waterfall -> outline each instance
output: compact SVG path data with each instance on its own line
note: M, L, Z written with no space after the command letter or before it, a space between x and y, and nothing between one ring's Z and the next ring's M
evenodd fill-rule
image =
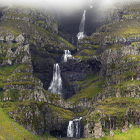
M69 124L67 130L67 137L71 137L72 139L72 137L76 138L80 138L81 134L81 121L82 117L78 118L80 119L76 119L69 121Z
M92 0L90 0L89 8L90 6L91 10L93 8L92 4Z
M68 62L66 61L70 58L73 58L73 56L72 56L70 51L68 50L64 50L64 56L63 54L62 59L64 62Z
M62 92L62 84L61 73L60 69L59 64L54 64L53 73L53 78L49 88L48 87L48 91L53 93L60 94L61 96Z
M69 124L67 130L67 137L73 137L74 133L74 126L73 121L69 121Z
M81 21L79 29L79 33L77 35L78 40L84 38L85 34L84 36L84 30L86 17L86 11L85 9L81 20Z

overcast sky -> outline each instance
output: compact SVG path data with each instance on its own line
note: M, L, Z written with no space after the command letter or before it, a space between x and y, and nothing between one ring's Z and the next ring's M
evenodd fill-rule
M116 5L114 4L119 2L122 3L130 1L133 2L137 0L0 0L0 4L9 5L19 5L17 4L24 5L33 6L41 8L53 8L57 10L58 9L65 10L69 9L73 10L75 7L75 9L77 8L81 8L85 6L90 5L92 1L92 6L95 7L96 7L96 6L105 8L105 9L113 5Z

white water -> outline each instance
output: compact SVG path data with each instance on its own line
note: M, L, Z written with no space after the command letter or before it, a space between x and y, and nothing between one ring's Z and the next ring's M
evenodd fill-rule
M69 61L67 60L74 57L72 56L70 51L68 50L64 50L64 55L62 56L62 60L65 62Z
M62 84L61 73L60 69L59 64L54 64L53 73L53 78L49 88L48 89L49 92L55 93L61 95L62 93Z
M92 0L90 0L89 8L90 6L91 10L93 8L92 4Z
M79 28L79 33L77 35L78 40L84 38L85 34L84 33L85 24L86 16L86 11L85 9L81 20L81 22Z
M71 137L72 139L72 137L79 138L80 138L81 133L80 135L81 130L81 126L80 122L82 118L81 116L79 119L76 119L69 121L69 124L67 130L67 137Z
M67 137L73 137L74 133L73 134L74 130L74 126L73 121L69 121L69 124L67 130Z

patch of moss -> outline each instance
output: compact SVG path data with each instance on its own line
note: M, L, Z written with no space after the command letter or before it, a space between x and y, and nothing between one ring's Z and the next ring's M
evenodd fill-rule
M120 75L118 75L117 74L116 79L123 81L121 80L128 80L133 79L131 78L137 75L137 72L135 71L136 72L128 71Z
M83 51L79 53L83 53L82 52L86 54L83 54L88 56L88 55L92 56L95 55L96 51L95 50L91 50L85 49L83 50L81 50Z
M92 47L90 48L95 50L99 48L99 45L95 45L87 44L82 44L82 46L86 48L87 47Z
M129 106L129 109L133 109L136 110L136 109L140 111L139 104L140 106L140 103L138 99L130 98L126 98L124 97L118 98L113 97L111 98L106 99L100 103L97 103L92 106L95 107L96 105L96 110L99 110L106 115L116 116L117 114L118 116L123 115L121 116L125 115L126 112Z
M62 40L63 42L69 46L71 50L74 50L75 48L73 45L63 38L59 36L58 35L58 39Z
M40 138L32 134L28 131L26 130L21 126L13 120L10 118L9 117L9 116L5 114L2 108L0 106L0 115L1 113L0 122L0 130L1 128L0 135L0 139L2 140L9 139L13 139L17 140L21 139L22 140L22 139L31 140L36 140L40 139Z
M136 14L132 15L123 15L123 18L127 19L131 19L136 17Z
M7 48L7 43L5 43L3 44L4 48Z
M122 140L139 140L140 138L140 128L136 127L133 127L133 128L129 130L125 133L122 133L121 130L114 130L114 136L113 137L107 136L102 138L96 139L94 140L119 140L117 139Z
M137 47L139 47L140 46L140 42L132 42L131 45Z
M32 82L30 78L29 79L28 77L25 82L24 77L26 74L29 75L29 78L30 76L30 74L28 73L14 73L14 74L12 73L16 70L22 70L29 69L31 68L27 65L24 65L20 64L22 65L18 65L6 66L0 67L0 86L2 89L5 85L10 84L27 84L31 83L32 85ZM12 81L8 83L7 80L9 78L10 78L9 81L10 79L14 81ZM20 78L22 78L23 76L23 81L21 82L19 82ZM18 80L17 82L13 80L18 79L16 80ZM13 76L13 79L12 78Z
M81 87L81 91L76 94L67 100L67 102L74 104L77 104L80 99L82 99L86 98L91 99L97 95L102 92L103 89L102 88L103 82L104 84L104 79L100 79L94 76L89 75L85 81L79 82L79 84ZM84 89L83 87L84 85Z
M19 21L11 19L7 19L6 21L1 23L0 26L1 31L6 34L7 33L12 33L15 37L19 35L21 33L19 28L16 27L18 26L14 26L18 24L18 21L20 26L21 21Z
M10 89L10 91L8 92L10 92L8 96L9 98L10 96L11 100L16 101L14 100L18 100L20 94L18 89Z
M4 92L2 90L0 93L0 101L2 101L4 96Z
M10 47L13 48L17 46L18 45L20 44L16 43L13 43L13 41Z
M85 61L90 59L94 56L92 55L88 55L90 56L86 55L84 56L77 54L79 55L75 55L74 57L82 60L83 61ZM94 54L95 54L94 50L93 53Z
M121 45L116 43L111 44L113 45L109 45L109 48L119 50L123 47L125 46L122 44Z
M18 65L14 65L12 66L8 66L0 67L0 74L2 75L6 75L6 76L10 74L18 67L20 66Z
M117 85L113 86L115 88L119 88L132 87L138 87L136 86L140 85L140 81L136 80L131 80L127 81L124 81Z
M49 105L50 109L51 109L54 116L54 117L58 117L59 116L63 121L64 122L71 120L75 117L75 115L72 111L61 108L57 107L53 105Z
M36 22L40 24L45 24L45 21L40 20L38 21Z
M140 61L140 56L138 55L127 55L129 56L125 56L124 59L124 60L128 62L129 60L129 62L134 61Z

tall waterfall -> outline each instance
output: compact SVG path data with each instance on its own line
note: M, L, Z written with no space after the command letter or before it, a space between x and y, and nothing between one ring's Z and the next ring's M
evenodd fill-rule
M65 62L67 62L69 58L70 58L74 57L72 56L70 51L68 50L64 50L64 55L62 56L62 60Z
M86 17L86 11L85 9L81 20L81 22L79 28L79 33L77 35L78 40L84 38L85 34L84 36L84 30Z
M49 88L48 87L48 91L53 93L60 94L61 96L62 92L62 84L61 73L60 68L58 63L56 64L54 64L53 73L53 78Z
M80 124L82 117L78 118L80 119L76 119L69 121L69 124L67 130L67 137L71 137L72 139L72 137L76 138L80 138L81 134L81 122Z

